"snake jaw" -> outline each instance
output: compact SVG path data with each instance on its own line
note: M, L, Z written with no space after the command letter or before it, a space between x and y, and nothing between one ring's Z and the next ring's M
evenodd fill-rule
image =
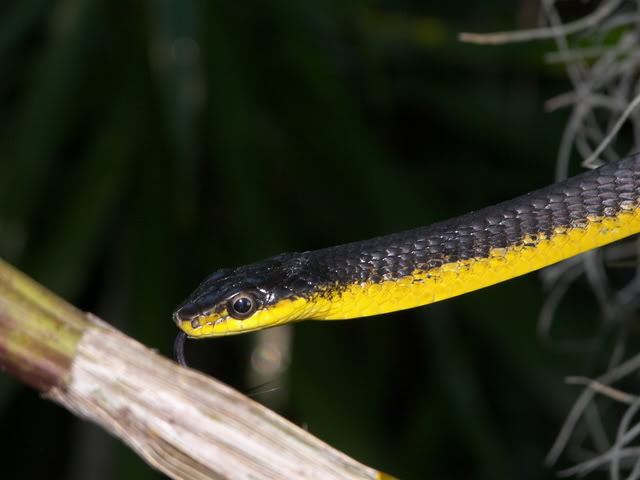
M308 302L304 299L299 298L295 299L286 299L257 311L249 318L242 320L233 318L224 310L217 312L211 312L193 317L185 318L176 312L173 317L179 329L191 338L203 338L234 335L264 329L307 318L312 318Z
M185 333L188 337L193 338L199 337L202 335L198 332L209 322L203 321L207 318L207 313L203 312L196 303L186 303L179 308L173 315L173 319L178 328Z
M180 329L190 337L199 338L229 335L259 330L302 318L307 318L306 300L299 298L299 285L308 283L298 275L307 261L307 255L303 253L290 253L279 255L265 261L232 269L223 269L215 272L201 283L188 298L173 314L173 320ZM240 305L240 309L235 307L240 299L249 305Z

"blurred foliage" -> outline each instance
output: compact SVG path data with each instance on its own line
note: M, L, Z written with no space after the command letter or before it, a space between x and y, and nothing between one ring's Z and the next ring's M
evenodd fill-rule
M458 31L487 31L535 25L537 2L487 1L262 1L250 2L195 1L109 2L102 0L5 0L0 11L0 255L85 310L94 312L168 356L175 328L169 317L173 309L208 272L289 250L306 250L417 226L472 210L549 183L564 115L543 113L542 101L566 88L562 70L542 64L546 43L484 48L457 43ZM544 295L535 275L422 309L349 322L295 324L287 396L279 411L354 458L404 478L552 478L541 464L574 394L562 377L577 370L579 356L545 347L535 335L536 317ZM160 477L116 441L4 377L0 384L0 432L4 478L139 479ZM194 365L245 392L255 387L247 382L252 335L188 344ZM567 305L564 313L572 329L581 330L580 307ZM268 402L269 392L255 397Z

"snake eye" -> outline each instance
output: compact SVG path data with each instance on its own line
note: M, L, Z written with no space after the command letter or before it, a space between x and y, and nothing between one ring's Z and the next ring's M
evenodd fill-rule
M242 320L247 318L254 313L257 307L255 298L251 294L242 293L233 297L229 300L228 309L227 309L230 316L234 318Z

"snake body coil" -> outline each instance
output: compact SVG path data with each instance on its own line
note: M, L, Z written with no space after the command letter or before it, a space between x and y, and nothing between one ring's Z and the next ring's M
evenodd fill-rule
M302 319L344 319L377 314L423 305L471 291L532 271L636 233L640 231L640 155L634 155L520 197L449 220L416 229L362 241L301 253L287 253L250 265L217 271L202 283L173 315L180 328L190 337L204 337L247 332Z

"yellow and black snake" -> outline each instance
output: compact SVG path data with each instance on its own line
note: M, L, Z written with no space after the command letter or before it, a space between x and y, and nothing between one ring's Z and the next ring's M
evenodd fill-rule
M362 241L301 253L285 253L254 264L216 271L204 281L174 313L174 320L186 336L199 338L244 333L303 319L334 320L367 316L425 305L491 285L541 268L586 251L640 232L640 153L632 156L505 202L449 220L416 229Z

